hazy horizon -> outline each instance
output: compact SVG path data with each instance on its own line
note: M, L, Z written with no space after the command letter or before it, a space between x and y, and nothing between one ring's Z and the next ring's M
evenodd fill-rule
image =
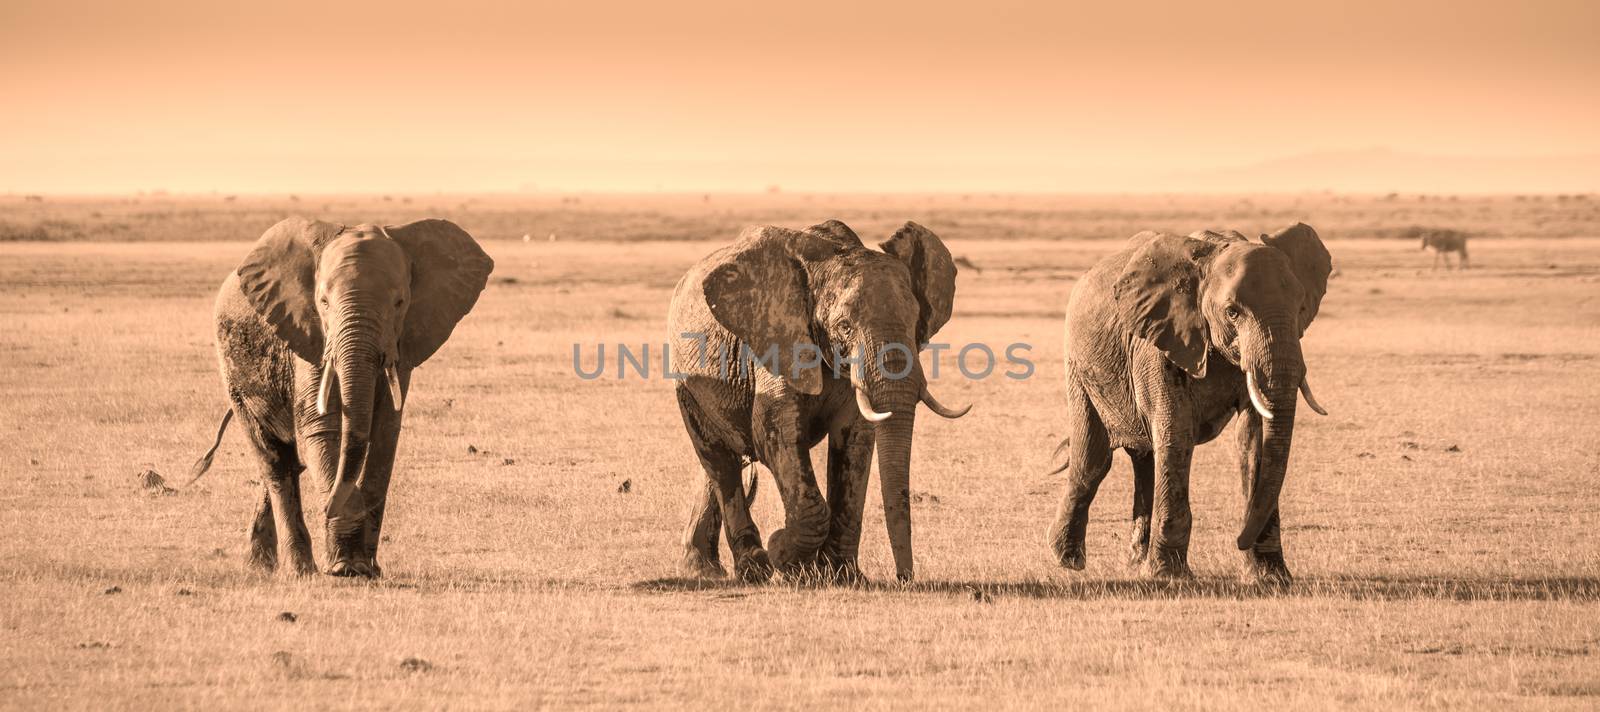
M1364 192L1388 189L1481 192L1600 189L1600 92L1594 85L1600 58L1589 35L1600 22L1600 7L1576 1L1481 9L1440 2L1284 8L1272 3L1236 3L1228 10L1152 4L1082 9L1000 2L977 12L945 2L860 7L838 4L801 13L732 3L700 3L690 7L454 4L447 13L419 3L329 9L306 3L243 11L191 0L146 9L109 3L87 9L23 0L0 7L0 87L14 108L0 116L0 191L61 194L200 193L760 192L773 185L791 192L973 192L1104 193L1324 189ZM1403 157L1370 167L1347 159L1377 149ZM1493 161L1503 158L1527 175L1510 181Z

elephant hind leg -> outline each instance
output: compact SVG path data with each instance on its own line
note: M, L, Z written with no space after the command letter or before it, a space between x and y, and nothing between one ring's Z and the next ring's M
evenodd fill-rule
M245 431L254 451L264 492L251 532L251 563L268 569L275 568L279 557L277 553L280 542L287 553L293 575L315 574L315 566L311 556L308 534L303 520L299 488L299 475L304 469L294 443L282 440L246 417Z
M1130 538L1129 565L1135 567L1142 566L1148 555L1150 539L1150 527L1153 508L1155 459L1153 452L1126 449L1132 465L1134 490L1133 491L1132 526Z
M720 560L719 543L723 519L718 497L718 484L710 477L703 477L702 486L694 489L689 520L683 534L684 552L680 567L685 575L694 578L721 578L727 574Z
M765 582L774 572L766 551L762 548L760 534L749 512L749 499L741 480L742 456L724 445L704 427L699 407L690 392L680 384L677 390L681 415L699 461L708 479L701 488L685 532L685 559L694 559L695 575L720 572L722 568L717 556L716 530L719 522L725 531L737 578L747 582ZM714 566L707 571L701 568L701 564L708 561Z
M256 511L250 533L250 553L248 561L250 566L267 572L275 570L278 561L277 548L277 538L270 490L266 482L262 482L261 498Z
M1068 483L1055 520L1047 532L1047 539L1060 565L1067 569L1080 570L1085 566L1085 538L1089 509L1098 487L1110 469L1111 455L1108 434L1104 425L1087 396L1078 385L1069 379L1067 404L1069 453L1067 463Z

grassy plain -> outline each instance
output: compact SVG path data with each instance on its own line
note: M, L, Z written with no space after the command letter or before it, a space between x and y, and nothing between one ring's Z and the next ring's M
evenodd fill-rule
M334 197L0 199L0 223L11 237L0 253L0 707L521 708L533 706L786 708L844 704L872 708L1092 706L1106 708L1456 707L1593 708L1600 697L1600 212L1595 199L1294 196L1235 197L861 196ZM965 420L919 419L913 470L918 583L896 587L875 493L869 499L862 567L877 583L863 589L692 583L675 578L679 533L698 474L667 381L573 376L572 344L661 344L669 291L686 266L752 222L803 225L838 216L874 242L907 217L929 226L979 269L963 270L947 342L1032 343L1034 378L965 380L945 361L936 389L945 402L978 404ZM1299 581L1284 593L1237 584L1238 483L1228 435L1196 452L1192 584L1144 583L1123 568L1130 469L1120 455L1095 504L1086 572L1059 571L1041 541L1063 483L1043 474L1060 428L1061 310L1077 276L1136 230L1229 227L1253 234L1302 219L1320 229L1340 270L1304 348L1326 418L1302 417L1284 500L1286 553ZM380 582L276 579L245 571L246 529L258 487L241 434L230 430L212 474L177 495L147 495L136 474L154 468L175 484L208 442L224 403L211 345L210 307L217 286L263 229L287 213L393 223L430 213L450 217L484 240L498 267L487 293L441 353L417 373L390 503ZM1432 257L1394 236L1413 223L1471 230L1474 270L1428 272ZM775 490L765 487L756 514L765 532L780 525Z

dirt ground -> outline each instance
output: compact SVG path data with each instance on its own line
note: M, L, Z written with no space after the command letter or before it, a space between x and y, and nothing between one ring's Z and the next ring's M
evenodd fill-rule
M1504 707L1593 709L1600 689L1600 238L1594 201L1561 198L1123 198L828 196L528 199L500 197L452 199L441 211L483 238L498 267L477 308L414 380L380 555L386 576L377 582L272 578L245 570L246 531L259 485L241 433L229 431L212 474L179 493L151 494L138 475L153 468L174 486L208 443L225 405L210 336L214 291L261 231L287 212L394 223L431 209L428 199L160 199L0 200L0 222L29 241L0 241L0 707L524 708L533 706L782 708L846 703L863 707ZM691 582L676 578L680 531L699 477L668 380L574 375L574 343L591 365L594 344L661 345L670 289L688 265L753 221L800 225L841 217L874 243L907 218L923 221L977 268L962 271L948 343L1032 344L1033 378L966 380L946 361L934 389L946 403L976 403L966 419L919 418L912 471L918 583L897 587L874 486L868 502L862 567L876 583L863 589ZM1132 487L1120 455L1093 508L1087 571L1060 571L1042 540L1064 482L1045 473L1060 429L1062 311L1076 278L1138 229L1236 228L1252 234L1299 220L1319 227L1340 270L1303 345L1324 419L1303 408L1284 496L1285 550L1298 582L1283 593L1238 584L1240 499L1230 436L1197 450L1193 481L1195 582L1169 585L1138 580L1122 564ZM1413 223L1475 230L1471 271L1430 271L1431 256L1397 235ZM755 514L765 533L781 524L775 489L765 489Z

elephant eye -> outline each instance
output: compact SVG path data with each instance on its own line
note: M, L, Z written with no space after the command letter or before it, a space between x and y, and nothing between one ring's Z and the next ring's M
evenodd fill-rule
M399 307L403 305L404 299L403 297L398 297L395 302L395 307Z
M1231 320L1236 320L1240 318L1241 313L1237 306L1233 305L1228 305L1224 310L1227 317Z

